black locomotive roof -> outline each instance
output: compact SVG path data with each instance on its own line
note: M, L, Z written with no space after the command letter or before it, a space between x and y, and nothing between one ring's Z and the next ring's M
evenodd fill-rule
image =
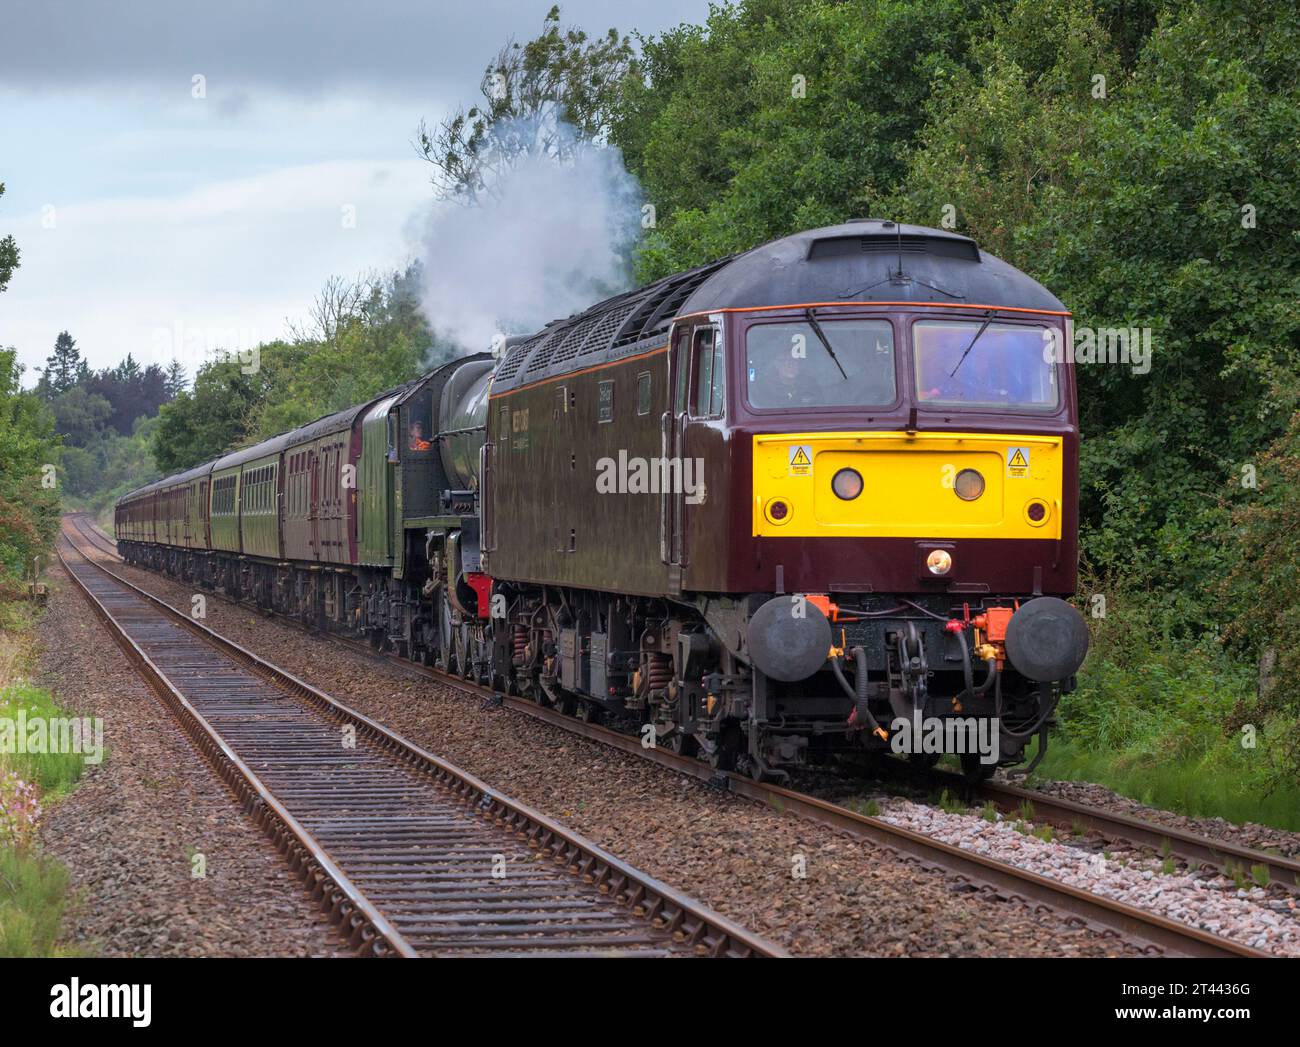
M972 239L947 231L877 219L865 219L797 233L603 301L583 312L548 324L540 333L509 343L492 384L498 392L661 346L674 317L727 309L839 302L888 302L1003 306L1064 312L1062 303L1036 281L996 257L981 251Z
M1039 283L1001 260L980 250L971 238L947 231L871 218L798 233L766 243L737 257L709 277L683 305L682 315L725 309L845 301L866 301L1003 306L1064 312L1063 304Z

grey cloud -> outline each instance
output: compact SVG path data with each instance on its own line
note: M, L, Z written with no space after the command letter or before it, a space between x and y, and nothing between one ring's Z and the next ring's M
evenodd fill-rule
M357 87L372 89L424 90L464 97L475 86L487 60L508 36L526 40L538 30L551 1L477 0L470 2L387 0L359 3L336 0L209 0L200 4L189 0L46 0L40 3L7 5L0 43L0 85L43 91L109 84L147 88L169 84L188 85L193 74L204 74L214 95L219 84L231 85L232 116L249 102L235 93L259 87L310 93ZM707 14L707 0L633 0L615 5L599 0L572 0L562 5L562 21L599 34L614 24L621 31L657 31L685 20L700 20Z

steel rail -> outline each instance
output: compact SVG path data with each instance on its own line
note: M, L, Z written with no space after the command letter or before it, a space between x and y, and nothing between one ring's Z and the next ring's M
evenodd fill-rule
M319 633L292 619L274 614L275 620L291 624L313 635L323 635L367 657L381 658L408 671L492 700L510 709L711 784L716 787L918 860L925 868L953 875L1004 898L1050 909L1102 933L1112 933L1166 953L1211 957L1267 957L1271 954L1156 914L951 845L807 794L753 780L737 773L719 771L696 759L659 747L644 747L641 738L575 718L523 698L511 696L435 668L379 652L359 641L327 632ZM1162 826L1073 804L1089 813L1098 827L1112 826L1116 837L1142 843L1169 835ZM1199 854L1214 852L1253 859L1262 853L1182 833L1200 846ZM1060 802L1031 791L1005 787L1018 803L1025 798L1048 811ZM1280 860L1275 856L1261 855L1273 864ZM247 606L231 599L234 606Z
M221 733L210 723L132 637L76 569L87 566L194 637L330 721L355 727L358 747L364 742L385 752L391 761L429 781L502 835L525 839L530 847L572 875L607 908L624 909L652 928L656 941L647 943L644 935L626 935L638 952L687 950L709 956L787 956L786 951L625 862L530 807L500 794L481 780L439 758L210 629L89 558L65 535L69 547L83 559L74 567L59 549L59 561L134 663L243 802L244 807L277 841L316 899L323 899L336 922L342 923L352 945L372 954L413 956L420 952L402 931L343 870L348 860L337 860L292 811L293 801L281 802ZM551 952L566 951L562 928L536 927L537 940ZM589 939L602 955L620 953L619 936ZM459 895L462 910L488 907ZM535 953L526 940L510 944ZM404 856L396 853L382 860L400 862Z

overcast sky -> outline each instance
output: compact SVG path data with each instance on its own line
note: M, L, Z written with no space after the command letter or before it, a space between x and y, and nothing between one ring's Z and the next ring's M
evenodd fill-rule
M0 346L17 346L30 386L60 330L69 329L93 368L116 364L129 350L144 363L181 357L191 378L202 355L195 348L214 339L244 344L284 334L287 319L299 319L327 277L404 264L415 254L413 218L432 201L427 164L415 158L411 143L421 116L433 122L458 103L474 101L483 67L507 38L529 39L539 30L549 2L371 0L367 3L231 0L44 0L5 6L0 51L0 231L17 239L23 263L0 298ZM598 34L611 26L650 33L706 17L708 0L572 0L562 5L562 21ZM196 75L206 97L195 97Z

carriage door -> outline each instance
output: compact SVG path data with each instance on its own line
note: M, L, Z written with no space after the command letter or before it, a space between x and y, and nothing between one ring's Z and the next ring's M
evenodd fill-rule
M685 325L675 328L668 356L668 398L661 419L661 457L670 462L675 458L680 458L684 427L686 423L686 409L690 370L689 356L691 326ZM661 559L669 568L669 591L680 591L681 571L683 552L682 530L683 524L683 504L668 488L661 488Z
M689 565L688 535L692 508L690 493L703 481L701 456L703 428L693 424L694 420L719 418L723 415L725 394L725 366L720 319L715 316L675 333L672 348L672 378L673 400L669 439L671 450L668 471L667 511L669 591L676 594L682 589L682 569Z
M321 475L322 471L314 447L307 451L310 490L309 511L310 545L315 559L321 559L319 516L319 500L322 495Z

